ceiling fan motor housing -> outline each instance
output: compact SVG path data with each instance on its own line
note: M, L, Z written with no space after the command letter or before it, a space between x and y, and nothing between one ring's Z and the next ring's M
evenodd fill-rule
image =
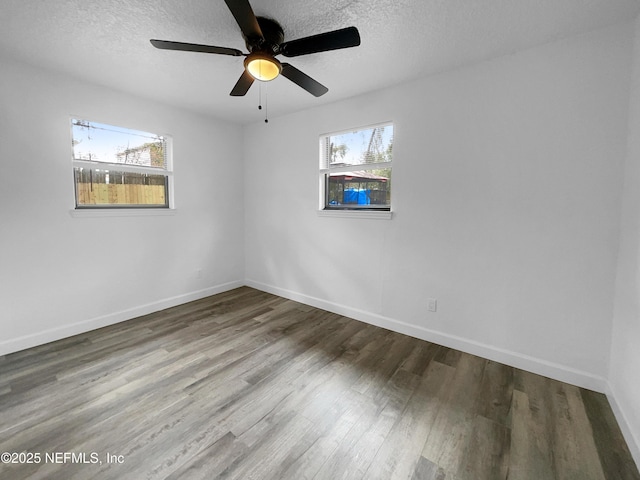
M249 52L267 52L273 55L279 53L279 47L284 41L284 33L282 28L279 23L272 19L258 16L257 20L263 35L263 39L257 38L248 38L243 34L246 46Z

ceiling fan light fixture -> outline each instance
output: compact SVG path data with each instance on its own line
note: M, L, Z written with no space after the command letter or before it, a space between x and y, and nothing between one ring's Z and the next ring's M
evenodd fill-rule
M251 53L244 61L245 68L252 77L257 80L267 82L276 78L282 72L282 66L278 60L271 56L259 53Z

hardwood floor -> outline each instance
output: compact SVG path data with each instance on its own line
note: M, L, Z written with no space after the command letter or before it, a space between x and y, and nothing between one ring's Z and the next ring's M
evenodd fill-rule
M16 452L15 463L0 463L1 479L331 479L490 480L605 479L640 480L638 473L605 396L244 287L229 292L57 342L0 357L0 452Z

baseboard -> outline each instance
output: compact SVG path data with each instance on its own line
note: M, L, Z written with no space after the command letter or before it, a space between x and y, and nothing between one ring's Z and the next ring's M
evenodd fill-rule
M627 409L617 400L624 397L616 392L608 381L606 384L606 394L610 405L616 418L631 454L637 466L640 470L640 432L634 432L625 412Z
M75 323L58 327L40 332L0 342L0 355L5 355L65 338L128 320L151 313L230 290L244 285L243 281L235 281L211 287L201 290L164 299L144 305Z
M297 292L277 287L252 280L246 280L245 284L250 287L361 321L390 330L485 358L574 385L596 391L605 394L607 383L605 378L566 366L482 343L419 326L358 309L328 301Z
M377 326L476 355L571 384L603 393L607 392L608 384L604 378L572 368L478 342L468 339L433 330L376 314L252 280L225 283L201 290L161 300L122 311L16 338L0 342L0 355L4 355L83 333L202 298L246 285L253 288L352 318Z

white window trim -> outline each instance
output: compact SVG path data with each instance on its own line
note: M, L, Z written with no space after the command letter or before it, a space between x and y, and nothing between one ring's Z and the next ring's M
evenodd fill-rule
M338 167L329 169L320 169L321 175L332 173L336 173L351 172L355 170L361 170L382 169L392 167L393 162L379 162L381 163L369 164L364 164L363 166L357 165L351 165L342 167Z
M160 175L165 175L167 176L172 175L172 171L163 169L158 167L150 167L138 166L131 164L122 164L107 162L103 162L84 160L79 160L73 159L73 166L85 167L90 168L94 167L99 169L110 170L116 170L125 172L144 173L150 173Z
M160 216L172 216L177 214L176 208L138 208L134 207L118 208L100 207L102 208L95 208L73 209L69 211L70 216L75 218L124 217Z
M356 210L358 209L351 210L329 209L322 209L317 211L317 215L320 217L349 218L364 219L387 220L391 220L393 216L393 212L384 210Z

